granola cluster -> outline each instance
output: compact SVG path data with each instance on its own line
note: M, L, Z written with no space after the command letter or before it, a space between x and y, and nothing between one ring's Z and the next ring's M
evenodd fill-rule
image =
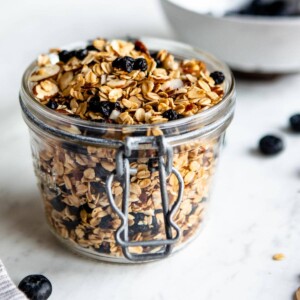
M201 112L215 105L221 101L224 94L222 84L225 76L219 71L209 73L204 62L194 59L179 60L165 50L161 50L157 52L150 52L141 41L133 41L95 39L93 43L85 48L71 51L53 49L51 55L40 55L37 62L37 68L30 78L33 93L39 102L60 113L86 120L92 120L98 122L102 122L133 125L134 124L145 124L162 123L184 117L190 116Z

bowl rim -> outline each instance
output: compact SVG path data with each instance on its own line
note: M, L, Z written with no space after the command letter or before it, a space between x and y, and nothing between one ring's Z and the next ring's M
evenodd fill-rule
M171 0L160 0L163 4L163 2L173 6L177 8L206 18L211 19L226 21L237 23L243 23L259 25L273 26L274 25L281 25L285 26L300 25L300 16L264 16L242 15L224 15L220 16L212 14L206 13L202 13L174 2Z

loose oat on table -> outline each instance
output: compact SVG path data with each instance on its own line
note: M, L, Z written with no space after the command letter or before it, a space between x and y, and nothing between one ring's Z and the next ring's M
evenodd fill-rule
M211 76L204 63L194 59L178 60L164 49L153 53L140 41L132 42L117 40L107 41L103 39L97 39L85 49L79 49L72 51L53 49L50 55L41 55L38 59L37 68L30 78L35 99L47 107L60 113L90 121L129 125L158 124L158 126L141 133L145 135L179 134L177 128L173 128L171 132L164 132L159 128L159 124L191 116L208 109L221 101L224 94L222 83L224 79L221 75L217 78L215 73ZM109 256L122 256L122 250L115 242L115 232L122 223L109 204L105 188L105 182L108 175L115 170L116 149L74 143L42 136L36 133L32 135L34 163L45 205L47 219L56 235L75 245ZM174 166L181 174L184 180L184 191L183 200L174 218L182 233L179 245L194 236L201 224L206 207L211 182L222 138L217 137L206 140L198 138L173 148L174 156ZM129 207L129 236L132 241L141 241L165 238L165 232L157 164L157 151L134 151L129 166L137 169L137 173L131 177ZM173 173L166 181L169 200L171 205L176 201L179 185L176 177ZM123 182L113 181L112 192L117 204L121 206L123 190ZM134 253L149 253L159 251L161 248L133 247L129 250ZM135 133L123 126L121 139ZM106 138L114 138L108 129L100 134ZM77 127L73 126L67 130L77 134L81 133ZM86 132L85 135L100 136L99 132Z
M285 255L282 253L277 253L273 255L272 259L276 261L280 261L285 259Z

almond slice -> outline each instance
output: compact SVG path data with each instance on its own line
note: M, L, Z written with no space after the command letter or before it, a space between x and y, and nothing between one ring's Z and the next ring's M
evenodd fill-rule
M60 70L60 67L57 65L48 65L39 69L30 76L29 80L35 82L37 82L54 76L58 74Z

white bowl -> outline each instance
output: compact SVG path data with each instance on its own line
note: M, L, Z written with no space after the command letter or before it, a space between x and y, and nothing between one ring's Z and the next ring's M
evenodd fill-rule
M288 73L300 71L300 17L265 17L243 16L222 16L207 14L209 1L198 0L203 6L203 11L193 10L183 5L184 1L174 0L161 0L162 5L166 15L178 38L185 42L198 47L213 54L227 63L235 70L250 73Z

